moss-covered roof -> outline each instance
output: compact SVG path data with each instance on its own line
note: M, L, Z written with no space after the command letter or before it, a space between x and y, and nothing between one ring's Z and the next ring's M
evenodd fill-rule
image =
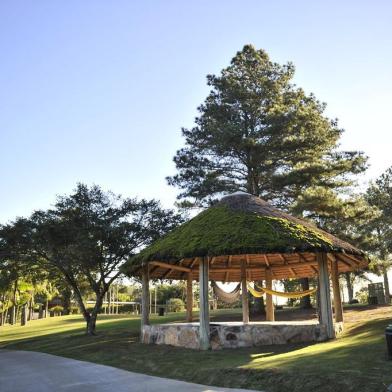
M209 256L305 252L341 252L359 255L364 255L361 251L347 243L319 229L308 222L294 217L275 208L260 198L242 193L228 196L215 205L205 210L189 221L185 223L152 244L131 259L125 269L129 271L133 267L149 261L163 261L171 263L187 258Z

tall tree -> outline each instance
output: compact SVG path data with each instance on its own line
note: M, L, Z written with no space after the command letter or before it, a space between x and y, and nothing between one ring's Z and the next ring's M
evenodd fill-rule
M385 298L387 303L390 303L390 299L391 295L388 277L388 272L392 262L391 258L392 248L392 167L385 171L377 180L368 187L365 196L369 204L379 209L380 214L367 225L362 228L372 239L368 244L368 249L377 257L379 268L381 269L384 279Z
M368 234L364 232L364 227L368 227L379 215L379 210L375 207L370 205L362 195L346 194L343 197L334 193L328 189L319 189L317 193L312 190L305 191L296 201L292 206L292 211L298 215L306 216L316 222L318 226L353 244L362 249L368 249L372 241ZM357 279L366 279L365 271L346 272L344 275L348 293L348 301L351 302L354 297L354 281Z
M104 297L113 281L120 275L119 267L138 250L177 225L183 219L171 210L163 210L157 201L124 199L111 193L106 193L96 186L90 188L80 183L74 193L68 196L59 197L54 207L46 211L37 211L27 220L20 219L8 227L9 230L24 224L25 230L20 237L20 243L27 237L28 242L18 247L18 256L32 263L37 263L49 269L54 269L61 275L72 289L73 294L86 321L86 330L89 335L94 335L97 317L102 305ZM91 290L95 293L96 301L92 311L88 310L84 303L80 282L87 281Z
M167 179L169 184L180 188L182 192L178 196L183 205L206 205L221 193L244 191L261 197L299 216L312 218L328 215L338 214L346 207L336 193L348 190L355 180L355 175L365 170L367 158L359 151L339 151L339 140L343 132L336 120L329 119L324 114L326 105L318 101L313 94L308 95L293 84L294 66L290 63L282 66L271 61L266 53L247 44L232 60L230 66L222 70L221 75L207 75L207 83L212 89L205 101L198 109L199 113L195 127L182 130L186 146L177 152L174 160L178 173ZM310 307L310 296L301 300L304 307ZM308 279L301 279L302 286L305 291L309 285ZM297 202L302 195L302 203Z
M202 105L198 107L199 115L195 121L195 127L182 130L186 146L177 152L174 160L178 173L167 179L170 184L181 189L178 198L186 203L204 205L223 192L244 191L272 201L277 205L288 208L306 189L317 189L342 190L353 184L351 175L365 171L366 159L362 153L354 151L340 151L337 146L343 130L338 127L337 121L327 118L324 113L326 105L318 101L313 94L307 94L293 84L294 66L290 63L282 66L271 61L265 51L256 49L247 44L232 60L230 66L222 70L221 75L207 75L207 82L212 90Z

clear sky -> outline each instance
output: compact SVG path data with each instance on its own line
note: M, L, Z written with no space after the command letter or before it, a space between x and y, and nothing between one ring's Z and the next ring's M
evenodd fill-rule
M341 144L344 148L364 150L369 156L371 168L361 182L375 177L392 164L391 150L392 60L392 2L387 0L303 1L231 1L225 0L193 1L69 0L65 1L41 0L0 0L0 222L30 213L33 209L49 207L57 194L69 193L78 181L97 184L127 196L138 196L161 199L165 206L172 206L177 191L166 185L165 176L175 173L172 158L176 150L182 146L180 127L192 125L197 106L203 101L208 91L205 81L206 74L219 72L245 43L250 43L267 51L273 60L281 63L292 61L297 69L295 82L328 104L328 115L339 118L341 126L347 129Z

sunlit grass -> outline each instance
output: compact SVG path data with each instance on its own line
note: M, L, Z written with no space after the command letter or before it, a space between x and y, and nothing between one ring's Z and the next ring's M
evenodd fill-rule
M0 327L0 347L39 351L105 364L129 370L213 385L260 389L268 392L293 391L308 392L312 391L329 392L349 391L374 392L384 391L392 381L392 361L387 361L384 332L385 326L391 322L390 314L373 309L370 321L365 314L357 321L346 324L346 331L340 339L318 344L305 345L301 344L203 352L165 346L145 345L139 343L140 320L137 316L123 315L101 315L97 325L98 337L85 337L85 323L79 315L50 318L31 322L26 326L10 326ZM152 316L152 323L165 322L184 321L184 313L178 313L160 317ZM238 310L227 311L221 310L213 313L211 318L238 315Z

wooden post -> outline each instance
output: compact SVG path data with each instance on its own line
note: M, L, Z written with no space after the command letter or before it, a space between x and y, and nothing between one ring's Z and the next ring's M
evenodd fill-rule
M199 331L200 349L203 350L207 350L210 348L209 331L209 288L208 284L209 274L209 262L207 258L204 257L199 259L199 271L200 305L200 313L199 317L200 321L200 333Z
M192 281L193 283L192 277L192 273L190 272L188 273L187 274L187 286L186 303L187 301L186 308L186 321L188 322L192 322L193 320L193 315L192 311L193 305L193 294Z
M143 340L143 326L145 325L149 325L149 269L148 264L147 264L143 266L142 271L142 284L141 313L141 336Z
M248 291L247 287L246 268L246 262L244 259L241 264L241 281L242 299L242 303L243 323L248 325L249 321L249 312Z
M108 296L108 314L111 314L111 289L112 291L111 287L109 287Z
M339 283L338 262L334 256L333 256L331 272L331 276L333 291L334 308L335 312L335 321L338 322L342 322L344 321L343 316L343 310Z
M385 300L387 305L390 305L391 301L390 290L388 276L388 270L386 267L383 272L384 286L385 296Z
M154 313L157 314L157 286L155 286L154 297Z
M320 324L325 325L327 330L327 338L335 338L335 332L333 322L331 301L330 292L330 286L328 268L328 262L326 253L317 253L317 257L319 274L319 289L320 295L319 302Z
M266 296L266 320L269 321L275 321L274 307L272 295L271 295L267 293ZM272 272L270 268L266 268L266 288L268 289L272 289Z
M153 292L149 291L149 302L150 300L149 305L149 313L151 316L152 312L152 293Z

